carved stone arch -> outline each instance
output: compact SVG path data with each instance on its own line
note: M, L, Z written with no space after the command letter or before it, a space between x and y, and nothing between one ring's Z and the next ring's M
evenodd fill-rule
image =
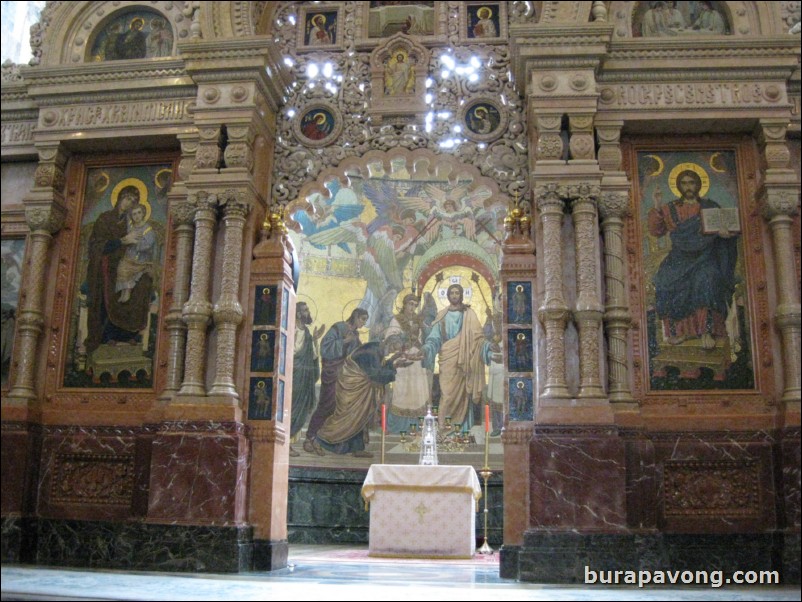
M777 35L783 33L780 2L767 2L723 1L716 3L724 10L731 36ZM612 1L609 8L610 21L615 25L614 38L633 38L632 24L634 12L641 3L625 1ZM693 40L692 36L683 39Z
M34 54L33 64L48 66L83 63L86 59L87 48L92 42L100 29L115 15L134 8L160 13L173 29L174 36L178 41L189 38L191 21L182 14L183 2L157 1L147 3L130 1L108 1L106 2L62 2L48 3L40 19L40 23L33 27L31 43Z

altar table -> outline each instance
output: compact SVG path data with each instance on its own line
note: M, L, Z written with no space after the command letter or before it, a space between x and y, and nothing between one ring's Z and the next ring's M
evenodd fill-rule
M373 464L369 470L362 488L362 495L370 509L369 555L387 557L471 558L475 551L475 514L482 492L476 472L472 466L434 466Z

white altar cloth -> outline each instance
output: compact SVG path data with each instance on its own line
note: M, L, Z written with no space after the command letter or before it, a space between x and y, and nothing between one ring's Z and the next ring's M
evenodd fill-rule
M471 558L475 551L475 514L482 492L476 472L472 466L446 466L388 465L374 464L369 470L362 489L362 495L370 509L369 555L389 557Z

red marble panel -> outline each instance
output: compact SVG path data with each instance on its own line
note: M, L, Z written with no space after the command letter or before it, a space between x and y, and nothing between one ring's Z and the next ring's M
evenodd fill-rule
M152 446L148 517L149 522L172 522L203 525L227 525L240 524L244 519L244 506L246 455L247 446L243 435L237 432L211 431L173 431L156 434Z
M577 530L591 532L613 532L626 529L625 498L625 466L624 443L617 435L600 432L583 433L579 428L575 436L566 429L561 433L537 432L530 444L531 489L530 510L530 527L537 529Z

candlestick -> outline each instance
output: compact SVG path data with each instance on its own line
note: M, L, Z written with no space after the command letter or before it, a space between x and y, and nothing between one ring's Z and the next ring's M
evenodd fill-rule
M486 470L489 469L488 459L489 451L489 436L486 430L485 440L484 459L484 464L483 468Z
M490 412L489 401L485 406L485 432L488 433L490 432Z

